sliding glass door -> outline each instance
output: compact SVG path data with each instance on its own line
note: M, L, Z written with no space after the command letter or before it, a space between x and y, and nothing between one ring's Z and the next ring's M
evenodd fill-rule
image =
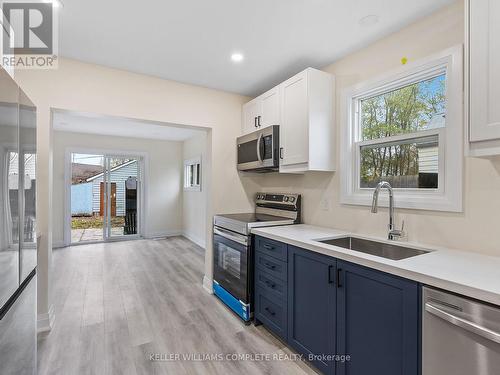
M105 156L106 170L105 187L106 195L106 222L105 237L109 239L114 239L133 236L137 236L139 232L138 230L139 220L138 209L140 205L139 196L140 158L125 156Z
M121 239L139 236L140 232L141 188L141 157L132 156L97 154L71 153L71 243L104 241Z

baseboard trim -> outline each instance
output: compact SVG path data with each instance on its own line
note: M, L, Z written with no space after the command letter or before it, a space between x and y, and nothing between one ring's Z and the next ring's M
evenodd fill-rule
M67 245L62 241L56 241L58 242L53 242L52 244L52 248L55 249L67 247Z
M213 283L211 279L210 279L205 275L203 278L203 287L208 294L214 294L213 289Z
M175 236L179 236L183 235L183 232L180 230L171 230L173 231L169 231L153 232L149 233L144 236L145 239L154 239L166 237Z
M47 332L51 331L54 325L55 319L55 315L53 305L50 305L48 313L40 314L38 314L37 319L37 333L40 333Z
M183 232L182 235L183 236L189 240L193 242L204 249L206 249L206 243L205 239L202 239L198 237L194 236L191 235L186 232Z

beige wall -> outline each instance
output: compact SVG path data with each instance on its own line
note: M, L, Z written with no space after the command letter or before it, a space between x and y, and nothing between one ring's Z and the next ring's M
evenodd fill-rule
M202 179L201 184L201 191L183 191L183 234L197 244L205 248L206 244L206 205L207 201L206 196L206 185L208 181L204 168L205 161L207 157L206 146L207 137L205 133L187 140L183 144L183 159L186 160L194 158L201 157L201 162L202 168L201 175Z
M211 217L214 212L243 212L253 208L252 198L257 187L253 181L247 181L245 189L236 170L235 139L241 131L241 105L250 99L242 96L123 71L61 58L58 70L26 70L16 72L16 79L37 106L39 169L38 180L38 229L42 235L39 254L39 279L38 310L40 315L48 313L50 306L50 293L49 286L52 238L52 153L51 108L108 115L209 128L207 158L204 169L209 177L206 193L209 198L207 202L206 237L207 246L205 272L208 287L212 274L211 225Z
M137 152L139 156L147 155L147 180L145 184L145 210L144 236L149 237L155 237L182 233L182 185L181 181L182 169L182 142L164 141L158 141L146 139L107 136L55 131L54 136L53 194L57 197L63 197L65 192L65 156L67 148L109 151ZM64 200L56 199L53 203L53 245L57 246L63 244L64 212Z
M465 163L464 200L464 212L460 214L411 210L397 210L398 225L404 218L409 240L429 244L491 254L500 256L500 245L494 236L498 229L500 221L500 160L494 161L468 158ZM459 2L435 14L381 40L323 69L335 75L337 80L336 121L336 132L338 141L340 125L339 97L342 89L364 80L375 77L399 66L402 57L407 57L410 62L464 42L464 14L463 3ZM387 229L387 210L383 209L376 215L370 213L370 208L340 205L340 176L338 171L333 174L308 174L301 176L278 175L258 177L254 179L266 190L299 192L304 194L304 221L308 223L384 237ZM322 209L322 198L326 198L331 202L328 212ZM337 140L336 146L338 155L339 144Z

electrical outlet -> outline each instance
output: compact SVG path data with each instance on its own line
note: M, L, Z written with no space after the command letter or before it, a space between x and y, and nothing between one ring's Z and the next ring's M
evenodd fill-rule
M325 211L329 211L330 209L330 199L327 197L323 197L321 200L320 204L321 210Z

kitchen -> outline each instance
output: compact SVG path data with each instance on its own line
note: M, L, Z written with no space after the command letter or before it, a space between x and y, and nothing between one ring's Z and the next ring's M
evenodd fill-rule
M181 289L189 296L197 286L217 295L198 298L223 316L224 321L211 321L221 343L225 340L223 324L227 325L238 352L245 353L245 344L233 338L255 333L276 344L275 350L293 353L352 355L349 364L320 360L295 364L303 371L367 373L366 368L387 373L461 373L437 358L477 349L482 352L467 364L450 360L464 373L493 374L498 372L498 316L494 307L500 305L498 244L494 241L500 204L499 191L498 131L494 102L498 83L493 66L496 50L484 42L496 34L491 17L500 16L493 2L446 1L402 12L408 3L392 9L402 19L389 25L388 6L364 4L357 9L340 8L334 19L352 33L319 38L317 45L326 50L349 39L351 44L336 55L300 63L275 64L275 73L256 74L246 70L256 59L249 46L228 47L227 57L240 52L224 69L229 77L245 76L250 84L245 90L193 78L177 76L158 78L159 73L141 74L134 68L88 58L66 48L57 70L18 70L14 78L37 106L37 232L42 235L38 244L38 317L50 315L51 306L61 304L52 298L54 272L49 265L63 253L52 250L50 206L53 199L51 150L53 137L50 127L52 108L209 128L207 154L203 166L206 198L204 262L196 261L201 275L191 289ZM222 302L231 303L230 286L217 293L217 236L214 215L256 214L243 219L247 248L248 295L247 310L252 324L248 326ZM421 90L417 99L427 104L413 119L413 130L389 133L390 139L359 131L359 118L388 98L387 94L404 95L410 89ZM220 373L241 368L258 372L279 372L282 362L252 366L239 362L229 369L216 361L194 365L183 363L172 372L216 370ZM243 171L236 144L246 145L245 137L254 139L251 162L268 159L270 143L273 172ZM399 163L387 163L382 175L378 164L362 163L385 149L418 156L403 166L412 172L402 177ZM215 319L202 314L198 303L185 298L178 304L183 312L197 311L187 319L199 329L197 318ZM391 361L355 360L368 351L375 355L384 348L383 333L394 333L393 341L385 341ZM305 5L294 5L289 8L305 14L309 26L325 23L323 16ZM303 224L263 227L258 215L268 215ZM61 17L76 24L78 9L68 0L61 9ZM199 352L193 337L179 340L184 352ZM419 253L398 261L379 255L388 244L385 254ZM392 187L380 186L377 204L372 206L374 190L383 175ZM149 373L168 371L161 362L147 363ZM172 352L172 347L153 344L144 351ZM58 334L58 319L64 317L56 312L49 340ZM164 327L152 312L145 310L152 327ZM485 321L477 321L471 312L484 308ZM386 122L380 106L372 121ZM139 346L157 342L147 337L133 342ZM387 210L391 188L394 202L394 215ZM269 295L266 281L280 290ZM384 306L370 305L371 298L386 302ZM44 365L47 369L57 355L52 353ZM277 38L289 42L276 25ZM394 330L389 323L398 321L403 328ZM225 351L214 344L208 352ZM266 262L275 267L270 273L264 269ZM461 327L446 320L451 314ZM96 363L107 363L107 354ZM299 39L291 50L299 51ZM452 335L467 336L463 342ZM271 225L284 223L272 218ZM445 295L432 295L436 289Z

